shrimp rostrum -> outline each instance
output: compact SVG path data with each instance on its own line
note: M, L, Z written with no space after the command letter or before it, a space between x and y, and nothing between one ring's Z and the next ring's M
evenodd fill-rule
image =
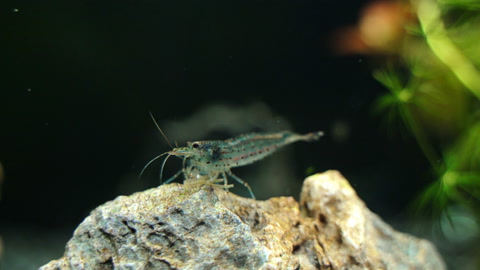
M162 164L161 175L166 161L171 156L176 156L183 159L183 168L164 183L171 182L183 172L186 179L205 178L210 181L217 182L217 179L221 174L226 188L227 180L227 175L234 179L246 187L249 191L252 198L255 198L249 185L231 172L231 168L247 165L264 158L272 153L281 147L285 146L298 141L304 141L309 142L317 140L324 135L322 131L309 133L302 135L287 131L272 133L254 133L243 135L223 141L219 140L187 142L187 146L175 148L152 159L144 168L141 173L155 160L164 155L168 155Z

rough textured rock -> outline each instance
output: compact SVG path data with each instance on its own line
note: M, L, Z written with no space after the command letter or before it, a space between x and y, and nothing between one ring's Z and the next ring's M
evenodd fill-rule
M303 187L300 204L290 197L272 198L264 202L240 197L209 185L179 184L165 185L129 196L122 196L97 208L77 228L72 239L68 242L64 256L45 265L42 269L259 269L445 269L443 262L432 245L427 241L394 231L377 216L368 210L345 179L337 171L329 171L307 178Z

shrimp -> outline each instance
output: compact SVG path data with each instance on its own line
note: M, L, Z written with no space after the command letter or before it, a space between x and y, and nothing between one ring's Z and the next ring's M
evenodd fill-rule
M172 149L155 157L145 165L139 175L139 178L150 164L161 157L167 155L162 164L160 172L160 179L162 179L163 171L166 162L170 156L175 156L183 159L182 169L163 183L166 184L174 180L183 173L186 180L195 179L206 180L211 183L218 183L218 176L222 174L225 190L233 186L228 184L227 175L231 177L243 185L247 188L252 198L255 199L253 192L248 183L239 178L231 172L231 168L248 165L262 159L271 154L279 148L293 143L299 141L313 142L319 139L324 135L323 131L312 132L302 135L287 131L271 133L250 133L226 140L216 140L187 142L187 147L173 147L150 112L151 117L160 132Z
M250 164L262 159L271 154L279 148L298 141L304 141L309 142L317 140L325 133L321 131L308 133L303 135L297 134L290 131L284 131L273 133L254 133L242 135L224 141L218 140L187 142L187 147L177 147L154 158L145 166L141 173L155 160L164 155L168 155L162 164L161 175L167 159L171 156L183 158L183 168L164 183L170 183L183 172L186 179L198 178L200 179L206 177L212 182L217 182L218 175L222 175L225 187L227 187L227 175L243 185L247 188L252 198L256 198L255 197L249 185L231 172L231 168L243 166Z

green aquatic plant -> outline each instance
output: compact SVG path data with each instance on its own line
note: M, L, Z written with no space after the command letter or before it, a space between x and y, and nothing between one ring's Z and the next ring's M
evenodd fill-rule
M457 250L472 250L469 260L470 266L462 265L463 269L480 269L479 253L480 235L480 162L480 2L476 0L394 0L370 2L365 8L357 26L338 31L335 37L336 53L359 53L374 56L380 66L373 74L374 78L389 90L377 99L372 110L380 115L384 125L389 133L400 133L408 138L414 138L430 166L428 183L415 188L423 189L412 204L412 209L423 218L428 216L439 222L432 223L432 229L439 228L447 242L444 248L455 246ZM473 229L471 224L475 224L477 228Z
M415 18L406 26L400 48L392 55L386 57L382 68L374 72L374 77L389 91L376 100L374 111L381 114L390 131L398 131L399 122L403 132L409 134L415 139L431 167L430 183L419 195L411 206L418 213L427 214L435 220L447 220L452 228L459 227L462 220L454 217L459 216L451 212L460 209L466 209L477 228L472 231L474 241L471 247L478 246L480 217L480 44L477 39L480 35L480 3L472 0L412 0L410 4L411 16ZM474 263L477 268L480 264L478 259Z
M404 48L396 55L401 59L396 63L404 63L398 69L407 70L407 75L402 77L399 72L392 69L389 63L389 68L374 72L374 77L390 91L376 101L376 111L385 113L387 122L392 123L399 119L416 140L431 165L436 181L428 187L419 200L420 208L424 208L428 204L435 209L434 213L439 213L451 203L459 203L469 207L480 222L480 192L480 73L476 67L480 67L480 47L470 35L480 35L480 10L476 10L478 16L473 16L472 11L478 6L474 5L469 6L467 1L446 1L420 0L412 3L412 11L417 15L419 27L422 31L420 35L416 31L412 36L406 32L404 40ZM455 14L460 14L458 8L468 9L468 21L462 16L452 14L455 6ZM449 21L452 27L446 27L445 21Z

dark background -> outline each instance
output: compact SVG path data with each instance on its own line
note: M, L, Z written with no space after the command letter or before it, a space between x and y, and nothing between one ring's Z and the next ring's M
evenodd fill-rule
M413 140L399 136L388 137L389 130L381 127L381 117L372 114L372 103L386 90L370 76L374 66L367 56L333 56L329 47L330 35L340 27L355 24L364 1L281 0L263 1L188 1L133 0L125 1L1 1L0 86L0 161L4 165L5 174L0 205L0 227L5 235L28 230L32 241L42 232L61 231L65 241L93 208L119 195L129 193L118 186L123 178L135 180L142 167L156 154L169 150L153 124L148 112L152 112L159 122L189 117L200 108L213 103L240 107L253 102L262 102L290 122L294 131L301 133L323 129L327 136L315 144L300 144L292 146L299 189L308 166L319 172L331 169L340 170L372 210L390 222L408 224L407 206L426 184L428 166ZM339 143L328 134L339 120L349 128L349 135L345 141ZM41 262L60 257L65 243L59 240L60 245L52 255ZM146 177L140 190L156 186L156 182ZM276 196L294 196L298 198L298 193L286 192ZM261 192L256 191L258 199L266 199Z

